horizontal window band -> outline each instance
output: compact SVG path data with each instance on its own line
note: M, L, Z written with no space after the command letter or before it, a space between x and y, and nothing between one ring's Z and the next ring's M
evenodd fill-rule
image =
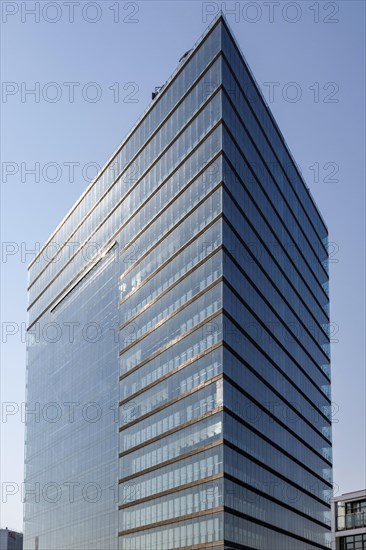
M188 248L192 244L200 238L203 234L214 226L222 217L222 213L220 213L216 216L203 228L188 241L183 245L158 267L136 288L128 293L120 302L120 305L122 305L132 296L137 292L146 284L150 281L172 261ZM222 244L219 245L221 248Z
M222 156L222 149L219 149L206 163L202 168L189 179L185 186L168 201L155 215L152 219L143 226L133 238L120 250L120 255L123 255L134 242L140 238L150 227L155 221L159 219L164 212L181 196L188 190L191 185L199 179L202 174L204 174L208 167L219 158ZM129 219L128 223L151 199L172 176L186 163L209 138L221 124L221 119L211 127L209 132L204 137L190 152L169 174L164 180L154 191L143 204ZM125 275L124 273L121 278Z
M319 497L315 494L300 485L291 479L288 478L265 463L262 462L254 456L249 454L239 447L225 439L220 439L210 444L205 446L188 452L130 475L119 479L118 483L121 484L138 478L162 469L170 465L205 452L216 447L227 447L256 465L272 474L297 490L318 502L328 509L330 509L330 504ZM225 477L231 478L233 481L237 482L238 478L234 478L227 473L225 473ZM332 487L327 481L323 480L325 485L331 489ZM225 470L225 459L224 461L224 472Z
M182 128L166 146L162 150L150 165L145 170L127 192L122 197L104 219L97 226L83 243L79 250L74 253L74 258L83 247L112 214L132 192L136 189L143 179L149 172L160 160L192 123L210 103L210 102L221 89L221 85L219 85L217 89L212 93L195 113L186 122ZM115 179L107 190L103 194L86 216L81 221L65 241L54 255L42 269L29 286L28 291L47 268L59 254L73 236L107 196L114 186L122 176L122 174L130 168L141 153L141 150L128 164L120 174ZM191 152L187 157L191 155ZM73 259L71 257L69 261ZM176 171L175 169L172 173Z
M261 354L265 356L267 360L279 370L278 366L272 358L268 354L265 350L261 348L251 336L247 333L245 331L237 321L237 320L233 318L231 314L224 308L224 312L227 318L238 328L240 332L244 333L247 339L249 339L254 346L259 350ZM329 405L331 405L331 401L328 396L324 393L319 388L302 368L301 366L298 366L299 369L311 383L322 395ZM318 407L314 405L315 409ZM262 324L261 319L260 322Z
M132 219L139 213L167 182L197 151L208 139L220 125L222 121L218 121L203 137L194 147L161 182L146 199L131 215L119 228L115 234L116 237ZM85 245L93 236L108 220L123 202L138 186L144 176L141 176L116 205L111 209L107 215L90 234L83 244L66 263L63 267L51 280L49 284L51 284L75 257L80 253ZM204 167L191 178L190 183L192 183L203 174L209 165L217 160L222 155L222 149L221 149L210 158ZM157 161L153 162L149 169L153 168ZM183 192L180 192L171 202ZM30 290L33 284L26 290ZM186 189L189 185L188 183L185 187ZM163 208L159 213L163 211Z
M128 351L138 344L145 338L150 335L156 330L167 323L185 309L191 305L200 298L206 294L216 286L218 286L223 280L223 276L221 275L206 287L174 311L144 333L138 338L132 342L127 346L123 349L119 351L119 355L121 356Z
M187 545L184 546L184 550L215 550L213 549L223 550L223 546L225 543L225 550L227 550L226 544L228 544L223 540L217 540L219 541L214 541L207 543L195 544L187 546ZM231 550L235 547L231 546L230 546L230 550ZM123 532L121 535L117 535L123 537ZM248 548L245 550L254 550L252 549L248 549ZM182 546L181 548L176 550L181 550ZM148 549L143 549L146 550Z
M108 247L100 254L101 256L95 263L94 265L90 266L86 272L82 276L82 277L77 280L73 285L58 301L53 307L51 310L51 313L55 312L54 311L68 296L95 268L100 267L99 265L103 260L108 253L112 250L117 243L116 244L116 240L113 244Z
M328 502L324 501L315 494L309 491L305 488L285 476L241 449L227 440L221 439L198 449L195 449L186 453L165 461L156 465L122 478L117 483L122 484L162 469L177 462L183 461L188 458L193 457L212 449L216 447L226 447L234 451L258 466L269 472L273 475L319 503L329 510L330 510L330 506ZM225 472L225 477L237 483L239 482L238 478L232 476ZM330 490L331 487L326 481L324 484L329 486ZM252 485L248 487L252 490ZM224 471L225 469L225 460L224 462Z
M216 153L214 154L198 172L194 174L194 175L181 190L173 196L169 202L164 205L147 224L142 227L140 231L136 234L130 242L125 245L119 253L120 256L124 254L132 244L146 232L155 221L157 221L166 210L173 205L176 200L187 192L191 186L193 184L204 174L208 167L222 156L222 148ZM184 165L197 150L198 148L202 147L215 131L221 123L220 120L210 131L209 133L205 135L205 139L198 144L182 162L176 167L156 190L143 205L144 207L148 203L152 196L155 195L166 182ZM212 194L212 189L204 196L207 197ZM142 207L132 215L129 221L131 220ZM129 269L125 273L120 276L120 279L124 278ZM215 189L223 182L219 181L216 185ZM185 215L182 219L184 220L187 216Z
M319 432L318 431L319 435L320 435L328 442L330 441L326 439L324 435ZM132 398L128 398L123 401L124 402L126 402L130 400ZM310 425L308 426L314 427L305 419L304 420ZM295 409L292 407L295 412L297 412L296 409ZM145 390L143 389L144 390L140 390L140 393Z
M238 454L244 457L255 464L274 475L298 490L303 493L312 498L326 507L330 509L329 503L323 500L319 497L310 491L300 485L291 479L282 474L271 467L254 456L245 451L233 443L228 440L224 437L223 443L224 447L228 447L229 448ZM333 486L329 482L322 480L327 487L332 490Z
M225 412L241 425L253 433L276 449L282 454L286 456L295 463L307 471L325 485L329 486L329 482L312 470L299 460L259 431L255 428L243 420L226 406L221 405L215 409L204 414L156 436L124 451L119 453L119 458L123 457L169 436L188 427L212 416L220 412Z
M313 546L322 550L329 550L329 547L327 547L298 535L276 526L272 524L267 523L261 520L247 514L242 513L234 509L224 506L224 512L256 524L264 528L266 528L275 532L286 536L305 543L313 545ZM330 531L330 527L326 527L324 528Z
M177 224L172 227L167 231L148 249L143 253L141 257L137 260L120 276L120 280L122 280L134 269L156 248L181 225L201 206L211 197L214 193L222 188L222 181L219 182L205 195L179 220ZM135 243L129 243L127 247L120 254L120 256L127 251L129 246Z
M148 336L167 322L168 322L183 310L212 289L221 282L224 282L229 289L235 294L238 299L251 313L269 335L292 361L296 364L299 369L318 391L322 391L314 382L299 363L289 354L287 349L282 344L266 327L262 322L262 321L246 302L242 298L227 280L225 276L221 275L221 276L195 296L177 309L146 332L119 352L120 356L141 342L144 338ZM238 322L227 311L227 314L231 321L238 325ZM266 351L256 344L256 347L261 350L266 356ZM325 377L330 383L330 381L318 366L319 370ZM224 307L225 313L227 309ZM328 398L324 393L324 397Z
M223 214L223 218L243 247L248 253L269 282L274 288L284 302L291 311L324 354L324 352L319 345L314 337L308 329L299 315L292 306L283 292L279 289L275 280L270 277L268 273L252 252L224 213ZM329 340L329 335L325 332L318 319L316 319L312 311L305 304L292 284L286 277L286 280L294 293L308 313L321 333ZM251 277L247 276L243 268L230 250L226 247L227 254L250 282L257 288L257 286ZM275 265L279 269L277 262L266 246L266 250ZM231 195L224 183L223 187L228 194ZM329 357L325 354L325 358L329 361ZM247 217L243 216L249 224ZM326 316L325 311L323 316ZM231 199L235 202L234 198Z
M29 325L26 330L29 331L44 314L49 310L52 314L55 309L63 300L93 269L98 263L104 259L104 256L114 248L114 246L118 246L118 244L112 237L103 249L101 258L101 252L97 252L93 257L72 279L68 285L60 292L58 294L51 302ZM29 306L26 311L30 310L32 306Z
M237 390L254 404L261 410L270 417L285 430L289 433L299 441L322 459L328 462L330 461L327 459L317 451L298 434L289 428L286 424L267 409L257 400L252 397L248 392L224 373L223 378ZM323 437L325 443L331 446L331 442L330 442ZM311 427L311 424L308 425Z
M237 267L255 290L266 303L281 322L286 327L285 321L283 321L275 311L274 307L270 304L251 278L247 275L242 267L236 259L231 253L229 249L224 245L222 247L225 253ZM300 318L292 308L292 307L287 301L285 297L282 297L280 291L279 292L281 297L285 303L297 318L302 327L307 328L303 324ZM318 369L325 378L327 382L331 382L330 377L317 365L316 365ZM224 215L223 218L230 226L230 223ZM329 363L329 358L325 355L325 357ZM267 279L270 280L267 275ZM263 271L264 275L266 273Z
M130 529L118 532L118 537L129 535L170 525L173 525L185 521L221 513L229 513L229 514L251 522L268 529L308 544L309 542L317 548L324 550L329 550L324 546L300 536L248 515L244 514L226 506L220 506L215 508L210 509L199 512L176 517L171 519L153 523ZM209 549L212 545L210 542Z
M272 152L278 164L281 168L282 172L291 188L298 203L302 209L310 224L313 229L315 234L318 239L319 243L327 255L329 255L319 235L307 213L303 205L303 203L293 186L277 155L268 138L268 134L264 132L263 128L246 99L244 94L242 88L234 76L241 94L245 102L249 107L257 123L258 127L261 131L263 136L267 143L269 148ZM265 168L266 168L277 188L279 193L291 213L292 210L282 190L277 184L276 179L272 173L261 151L253 139L252 134L249 130L242 117L231 98L230 93L225 90L225 94L241 125L245 130L252 144L260 158ZM326 275L328 275L301 225L299 224L297 219L295 218L297 224L304 237ZM226 60L226 65L228 66L224 52L223 54L224 63ZM234 73L229 65L229 69L232 74ZM277 214L277 211L273 205L274 210Z
M253 345L259 349L260 353L264 354L273 366L279 371L280 375L285 377L288 382L293 386L295 390L299 392L320 415L329 423L329 419L324 414L309 398L301 389L297 387L295 383L285 374L261 348L259 348L249 335L246 336L252 341ZM222 313L229 318L228 314L223 309L216 312L211 316L196 326L192 328L186 333L180 336L178 341L182 340L188 335L206 324ZM244 359L223 340L214 345L217 347L224 346L231 353L248 368L253 372L253 367L247 363ZM133 372L135 372L144 365L155 358L166 350L168 348L164 348L138 365L120 377L121 381ZM178 342L174 341L167 346L169 347L174 345ZM243 332L243 329L234 321L240 331ZM330 403L329 399L324 394L324 398ZM260 379L262 378L255 372L253 373ZM265 384L271 389L273 388L267 383ZM131 399L127 397L127 401ZM194 358L190 361L196 360ZM144 391L143 388L140 392ZM122 401L126 403L126 400Z
M118 509L123 510L159 499L166 496L184 491L190 488L197 487L221 479L227 480L249 491L254 493L260 497L292 512L322 527L329 529L329 524L324 523L294 507L260 490L253 485L251 485L223 471L217 474L186 483L176 487L155 493L151 495L122 504L119 504ZM226 495L225 484L223 486L223 498L225 506Z
M251 365L231 347L225 340L222 344L224 348L228 351L239 361L255 375L262 382L277 395L285 401L287 400L267 381L256 371L252 365ZM329 419L308 397L289 377L286 373L282 372L278 366L272 360L271 363L281 376L286 379L289 384L306 400L310 406L314 408L319 415L328 422L329 427L331 427L331 422Z
M225 507L221 506L220 507L214 508L207 510L195 513L189 514L168 520L164 520L159 522L154 523L123 531L119 531L118 536L127 535L137 533L141 531L162 527L168 525L173 524L192 519L203 517L208 515L211 516L216 513L223 512Z
M197 455L212 449L219 446L222 446L224 441L222 438L216 441L202 447L198 448L183 454L150 467L119 479L117 483L121 484L150 473L180 461Z
M258 239L271 257L278 268L299 297L301 301L312 315L311 311L305 303L303 299L293 285L291 281L271 252L254 226L249 220L235 198L234 196L232 200L248 223ZM282 244L276 236L272 227L268 222L268 221L263 215L262 211L256 206L256 209L258 213L264 221L270 231L278 241L282 251L287 257L304 284L326 318L329 322L329 316L324 309L308 284L301 274ZM257 205L250 192L246 188L242 179L236 170L226 152L223 149L222 155L225 160L234 174L236 179L245 190L245 191L251 198L254 205ZM240 240L242 241L242 239L239 235Z
M259 179L253 170L250 164L247 160L244 151L243 151L233 135L227 123L223 120L223 126L229 135L241 157L244 159L257 183L262 190L268 201L272 204L272 202L263 188L261 183ZM321 283L315 275L312 269L295 242L296 247L303 259L309 270L312 274L316 283L320 290L324 295L324 296L329 302L329 298L327 294L324 290ZM291 239L292 239L286 226L281 222ZM277 215L278 219L281 219L276 209L272 206ZM282 247L288 257L290 258L286 250ZM295 269L299 272L294 263L292 263L295 267ZM270 228L273 234L273 229L267 224ZM225 151L225 147L223 147L223 151ZM236 169L234 174L237 174ZM229 160L231 166L233 165ZM239 177L240 181L243 180ZM279 243L281 241L278 239ZM327 275L327 276L329 280L329 276Z
M329 529L329 524L323 522L314 518L303 512L299 509L292 506L286 503L282 500L280 500L260 490L256 487L237 478L229 474L224 473L224 478L256 494L262 498L266 499L301 516L306 519L311 521L322 527ZM329 506L327 511L330 511L330 506Z
M150 411L138 418L133 420L126 424L119 427L119 433L121 433L127 429L139 423L161 411L174 404L207 387L214 384L218 381L223 379L223 372L214 377L200 384L188 391L176 397L165 403L159 407Z
M312 363L323 376L328 383L330 383L331 379L317 363L307 350L306 346L304 346L296 335L289 329L287 324L278 313L275 308L264 295L260 289L257 286L251 277L249 277L240 264L225 245L223 247L226 254L235 265L254 290L265 303L286 330L291 334L293 338L306 354ZM296 317L299 324L305 330L319 350L323 353L325 359L329 366L329 358L321 348L319 344L298 316L292 309L285 298L280 295L281 298ZM227 281L228 286L232 289L235 294L238 294L236 289ZM241 302L246 305L244 301Z
M191 275L217 254L223 249L223 245L220 244L211 252L180 277L175 281L168 287L167 287L159 294L140 309L119 327L120 332L130 324L137 318L154 305L163 297L180 284L188 277ZM161 271L161 268L158 269ZM137 288L140 290L140 287Z
M222 342L220 342L190 359L175 369L167 373L150 384L142 388L133 394L119 402L119 406L122 406L132 401L137 397L178 373L182 371L193 363L198 361L205 356L222 347ZM298 415L309 427L313 429L315 433L323 438L325 443L329 444L331 447L331 441L326 438L319 430L290 403L252 368L245 361L241 361L243 365L251 371L256 376L259 381L271 390L274 394L278 396L281 401ZM252 401L258 405L264 412L268 412L265 408L230 377L225 373L225 365L223 365L223 378ZM289 428L280 421L279 421L287 430L293 433ZM168 407L168 401L163 405ZM210 378L207 382L212 381L214 380ZM329 423L328 419L324 417L327 422ZM157 409L152 409L156 412L157 412ZM272 413L268 413L272 416Z
M171 86L176 79L185 67L189 60L191 60L203 45L210 35L212 30L216 27L219 22L218 19L213 25L209 32L204 36L201 42L196 44L192 51L164 85L164 89L160 92L156 100L150 103L147 109L135 126L130 130L120 145L110 159L109 159L95 179L82 194L68 213L51 235L36 256L29 264L29 268L33 265L46 247L50 243L52 239L76 210L82 201L96 184L124 147L148 116L161 98ZM215 61L222 52L220 50L216 55L200 74L195 79L182 97L182 99L189 94L198 82ZM152 138L161 128L180 104L179 100L167 114L151 135ZM149 141L146 141L140 148L136 154L140 153ZM107 192L110 190L111 186Z
M183 363L177 367L168 372L164 375L158 378L151 383L143 387L129 396L125 398L119 402L119 406L122 406L132 400L151 389L157 385L173 376L179 372L183 370L195 362L197 362L205 356L210 354L222 346L222 342L219 342L196 355Z
M214 481L224 478L224 473L223 472L204 478L195 481L189 482L183 485L162 491L153 495L123 504L118 505L118 509L121 510L137 505L170 495L191 488Z
M284 397L259 375L257 377L260 382L271 390L281 401L298 415L309 427L313 429L315 433L323 438L325 443L332 447L332 442L323 435L307 418L303 416L301 412L297 411L295 407L289 402ZM239 391L244 394L250 399L253 400L249 393L246 392L242 386L241 386L225 373L225 364L224 366L224 378ZM254 400L258 405L262 408L262 406L258 401ZM248 369L253 373L252 367ZM241 363L245 366L245 361ZM328 423L330 421L327 419Z
M224 413L226 413L242 426L259 437L289 459L308 472L320 481L327 485L328 482L321 475L314 471L309 467L294 456L288 451L275 442L269 437L265 435L260 431L255 428L250 424L241 418L241 417L224 405L223 408ZM323 458L325 463L324 468L327 466L331 469L332 465L330 462Z
M61 295L68 289L79 276L82 273L87 269L89 265L95 261L95 257L93 257L72 279L70 282L46 308L32 321L31 326L41 318L43 314L47 312L53 304L58 298ZM198 146L202 145L207 138L220 126L221 122L220 120L215 126L210 129L210 131L198 145ZM107 246L117 238L121 230L120 227L107 242L106 245ZM54 282L61 272L61 270L56 276L49 284L48 286ZM34 303L28 306L27 311L29 311ZM206 199L213 194L209 193L206 195ZM221 216L219 215L215 217L215 222ZM222 153L220 152L216 155L218 156ZM192 212L196 209L194 208L190 211ZM207 229L208 226L203 229L208 230ZM41 296L40 294L36 300ZM65 267L69 264L67 264L63 267Z
M263 412L271 418L283 429L289 433L321 459L326 461L331 467L331 463L295 432L294 432L283 422L256 400L237 384L231 382L231 379L222 372L214 377L200 384L188 391L168 401L162 405L131 421L119 427L119 432L121 433L127 429L151 417L172 405L209 386L220 380L224 379L231 384L254 404ZM229 410L238 418L242 418L231 410L226 404L223 410ZM251 426L243 419L242 419L246 426Z
M182 430L187 427L191 426L209 418L223 411L224 410L223 406L220 406L215 409L182 424L159 435L152 438L125 451L119 453L119 459L130 454L151 444L177 432Z
M291 280L284 271L284 269L279 263L253 224L249 219L240 205L224 180L223 185L230 199L238 210L240 214L246 221L249 226L280 272L284 277L293 291L298 297L305 308L327 337L327 335L297 289L294 286ZM283 245L278 239L276 234L261 210L256 205L256 211L258 215L265 224L273 236L277 241L282 251L287 257L299 277L308 290L321 311L325 318L329 321L329 315L328 315L308 284L298 269ZM238 239L243 244L259 267L263 270L259 261L246 245L242 237L237 231L232 223L226 218L227 222L230 226ZM240 176L235 171L235 176L238 182L247 194L251 196L251 200L254 201L250 193L246 188ZM225 153L223 151L222 156L229 165L231 170L236 171ZM268 275L264 269L268 279Z
M306 374L309 379L312 379L306 372L297 360L292 356L288 350L272 332L268 329L263 321L259 316L243 298L239 293L228 280L224 275L225 284L230 290L238 299L246 309L250 311L250 312L257 321L259 323L263 326L264 330L268 333L273 340L277 342L278 346L282 348L286 355L290 357L295 364ZM313 358L309 353L303 344L293 335L292 335L301 349L302 349L312 364L324 378L324 382L330 384L331 380L316 362ZM266 304L280 321L284 328L288 329L285 323L270 304L267 301L258 289L259 296L264 300Z
M204 320L199 323L172 341L167 344L162 348L155 352L150 356L139 363L134 367L125 373L119 376L119 380L121 381L132 373L136 372L138 370L147 363L151 361L160 355L165 351L197 330L223 313L223 307L218 310Z
M270 109L265 100L260 87L257 83L247 63L245 58L231 32L224 18L222 18L222 25L226 28L227 34L238 55L240 61L249 77L254 88L258 92L258 96L264 107L273 125L273 128L277 134L285 150L293 164L300 182L303 186L303 188L309 199L324 229L328 234L328 229L321 214L318 209L313 198L310 193L297 167L296 163L280 129ZM258 118L252 109L254 117L258 120ZM225 59L227 63L227 59L225 55Z
M81 251L83 248L96 233L106 222L133 190L138 187L142 180L151 170L164 156L173 145L178 141L180 137L209 105L212 100L222 89L222 84L208 98L197 111L174 137L170 143L163 149L152 163L138 179L131 188L117 204L110 210L108 214L89 235L82 245L65 264L51 280L42 290L29 306L29 308L33 305L51 284L56 279ZM184 157L184 162L188 159L206 139L210 135L214 132L216 128L220 125L221 117L220 117L219 121L212 126L207 133L193 149L189 154ZM137 212L134 212L132 216L120 227L118 233L135 216ZM165 179L166 182L177 170L179 165L184 164L183 160ZM32 287L35 281L32 282Z

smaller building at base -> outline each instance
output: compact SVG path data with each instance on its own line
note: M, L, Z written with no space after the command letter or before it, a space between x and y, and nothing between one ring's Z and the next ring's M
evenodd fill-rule
M366 489L360 491L352 492L343 494L332 499L332 550L366 550Z
M0 550L23 550L23 534L21 533L10 530L7 528L3 529L0 529Z

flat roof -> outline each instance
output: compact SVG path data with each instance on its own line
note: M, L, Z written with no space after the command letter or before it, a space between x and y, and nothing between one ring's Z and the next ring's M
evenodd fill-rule
M366 489L361 489L363 490L354 491L346 493L333 497L332 500L334 502L351 500L366 497Z

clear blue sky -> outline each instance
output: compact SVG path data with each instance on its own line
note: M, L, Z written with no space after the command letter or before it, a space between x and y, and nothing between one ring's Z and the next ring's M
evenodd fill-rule
M45 241L87 185L83 176L93 177L95 169L89 163L103 165L150 101L153 87L163 84L175 68L181 55L192 46L213 18L207 12L216 12L221 3L181 2L120 2L120 14L116 12L116 1L95 2L99 10L83 1L75 9L73 24L69 10L61 1L58 12L53 8L41 13L39 22L21 9L21 2L2 2L2 80L7 84L2 99L2 152L2 241L15 244L6 246L15 253L2 259L2 329L14 321L19 327L26 322L26 267L33 255L23 257L20 251ZM275 84L271 107L280 127L329 226L334 261L331 265L331 316L338 329L332 349L334 420L334 479L338 492L347 492L365 487L365 313L364 309L365 123L364 99L365 33L365 5L364 1L312 2L273 3L274 14L260 1L257 10L252 2L239 2L240 14L226 16L268 101L271 82ZM24 401L25 369L25 345L20 331L2 344L2 400L19 404ZM2 422L2 481L21 483L23 476L23 423L19 413ZM22 508L20 494L2 504L1 527L22 529ZM40 181L25 171L39 162ZM40 86L39 102L25 91L35 87ZM74 102L69 101L70 86L64 82L76 82ZM68 165L79 162L71 182ZM98 102L90 102L97 90L101 97ZM235 2L225 2L228 9L235 6ZM35 2L26 2L27 9L34 7ZM121 99L115 103L117 87ZM57 92L60 101L51 102ZM299 101L289 101L298 94Z

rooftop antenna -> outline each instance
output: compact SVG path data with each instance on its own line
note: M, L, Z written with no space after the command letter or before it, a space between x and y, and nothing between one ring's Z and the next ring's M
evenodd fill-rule
M189 54L192 50L191 48L190 50L189 50L183 54L183 56L179 59L179 63L181 63Z
M152 100L154 100L160 91L163 89L164 85L163 86L159 86L155 87L155 89L152 93ZM192 50L191 48L190 50L186 51L183 55L179 60L179 63L181 63L189 54Z
M152 92L152 100L156 99L155 98L162 89L165 86L157 86L156 88L155 86L155 90L156 91Z

